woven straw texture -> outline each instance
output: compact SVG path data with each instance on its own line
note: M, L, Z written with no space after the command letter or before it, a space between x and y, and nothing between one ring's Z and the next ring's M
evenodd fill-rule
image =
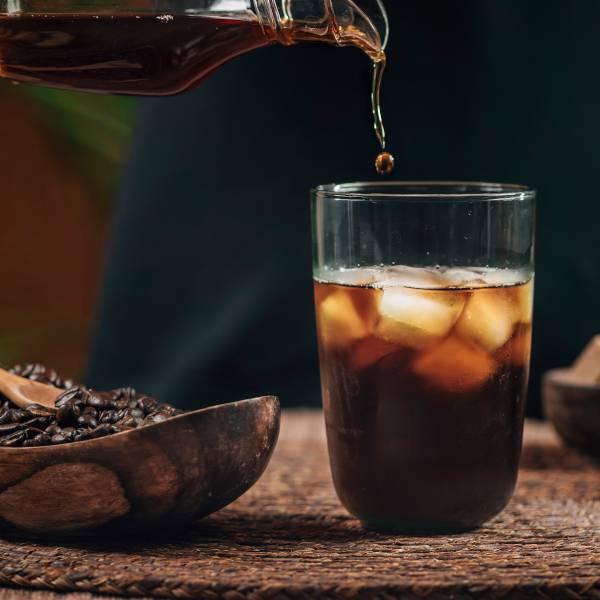
M256 487L228 508L199 523L169 542L84 539L57 545L8 537L0 538L0 585L97 594L240 600L259 598L297 599L306 598L432 598L552 598L600 600L600 469L562 447L547 426L528 424L519 488L507 511L478 531L462 535L435 537L402 537L365 532L339 505L330 481L321 413L297 412L284 414L280 443L269 468ZM54 598L54 594L34 594L35 599Z

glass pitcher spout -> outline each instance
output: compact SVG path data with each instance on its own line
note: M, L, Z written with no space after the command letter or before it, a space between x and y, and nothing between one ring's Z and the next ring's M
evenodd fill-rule
M388 18L381 0L253 0L255 12L266 31L272 32L278 42L288 45L303 41L323 41L343 46L358 46L376 60L383 52L387 43L389 28Z

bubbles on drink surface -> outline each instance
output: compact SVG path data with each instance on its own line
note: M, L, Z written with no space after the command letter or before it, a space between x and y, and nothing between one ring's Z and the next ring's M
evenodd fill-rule
M393 171L395 163L395 159L393 155L386 151L382 151L376 158L375 165L377 173L381 175L385 175L389 174Z

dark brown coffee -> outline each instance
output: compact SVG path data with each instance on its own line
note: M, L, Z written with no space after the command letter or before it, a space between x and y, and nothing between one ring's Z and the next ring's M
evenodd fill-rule
M349 511L371 527L403 531L453 531L476 527L501 511L513 493L519 461L530 349L532 283L519 274L488 270L433 270L392 267L331 273L315 283L323 394L332 470L338 496Z
M272 42L256 21L177 15L138 15L21 14L13 16L0 15L0 75L19 81L40 83L60 88L138 95L166 95L179 93L191 88L226 61L240 54Z

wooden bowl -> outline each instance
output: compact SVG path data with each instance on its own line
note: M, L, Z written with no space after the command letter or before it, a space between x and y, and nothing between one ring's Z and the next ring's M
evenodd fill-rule
M92 530L159 533L171 531L178 525L210 514L224 507L249 489L259 478L268 464L278 436L280 414L279 401L273 397L263 397L208 408L180 415L164 422L93 440L55 446L27 448L0 448L0 518L12 526L36 534L77 534Z
M583 385L574 381L570 374L568 369L559 369L547 372L543 379L543 403L545 415L553 424L556 430L566 444L583 453L596 459L600 459L600 384L592 385Z

